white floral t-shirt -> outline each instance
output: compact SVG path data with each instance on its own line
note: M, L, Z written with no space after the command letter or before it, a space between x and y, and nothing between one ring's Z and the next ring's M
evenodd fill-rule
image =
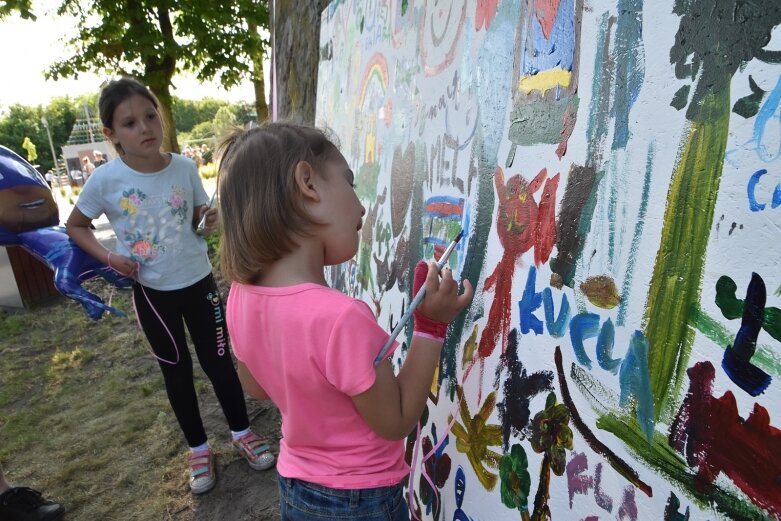
M141 284L159 290L174 290L190 286L210 273L212 268L207 255L206 241L195 233L192 225L193 208L208 203L209 199L193 161L178 154L171 154L171 161L167 167L156 173L142 173L134 170L118 158L98 167L83 188L76 205L85 216L94 219L105 213L111 224L117 237L118 252L140 263L138 279Z

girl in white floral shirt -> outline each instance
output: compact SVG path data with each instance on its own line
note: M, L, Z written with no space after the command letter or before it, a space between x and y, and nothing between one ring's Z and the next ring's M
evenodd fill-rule
M234 447L245 456L253 469L262 470L273 466L275 459L268 446L250 430L243 392L230 354L223 302L215 283L205 241L197 232L199 221L205 219L204 235L213 232L218 226L218 211L210 206L194 161L177 154L161 152L163 129L156 98L144 85L129 77L110 82L102 91L98 103L105 135L118 151L118 157L94 170L66 224L69 236L86 252L121 273L135 278L133 297L138 319L162 371L169 400L191 451L190 464L191 470L190 487L194 494L211 490L216 481L213 456L201 418L194 386L192 361L185 337L186 324L201 366L211 381L232 433ZM117 237L117 252L108 251L96 238L89 227L92 220L105 213Z

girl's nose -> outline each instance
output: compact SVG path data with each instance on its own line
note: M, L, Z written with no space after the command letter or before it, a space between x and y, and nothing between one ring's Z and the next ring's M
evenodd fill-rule
M366 212L365 206L361 205L362 209L361 215L362 217L365 216Z

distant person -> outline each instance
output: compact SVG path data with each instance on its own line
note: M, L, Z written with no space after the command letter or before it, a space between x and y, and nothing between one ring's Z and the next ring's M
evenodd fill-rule
M197 167L199 168L203 165L203 161L201 155L200 148L195 147L197 148L193 149L193 150L191 158L195 162Z
M201 155L203 160L203 164L206 165L211 163L212 161L213 156L212 152L206 143L201 144Z
M83 185L83 174L82 170L72 169L71 171L70 169L70 174L72 181L72 186L79 186Z
M94 163L95 168L96 168L106 163L107 163L107 161L103 155L102 151L96 149L96 150L93 151Z
M54 177L53 173L51 170L47 171L44 177L50 189L53 187L53 183Z
M354 190L354 175L340 151L319 130L285 123L273 123L232 134L223 145L219 189L224 230L221 242L221 267L227 279L233 281L227 303L228 326L239 363L239 375L246 392L258 399L272 398L282 414L282 436L278 465L281 519L285 521L322 519L407 521L410 516L401 485L410 470L404 459L405 439L421 417L440 356L448 323L468 304L474 292L467 280L461 294L449 268L440 275L434 263L420 263L415 270L415 291L425 283L426 297L414 313L414 332L404 364L397 377L390 362L392 349L376 368L373 362L389 336L381 327L367 304L328 287L323 268L348 261L357 254L364 209Z
M7 482L1 464L0 467L0 520L5 521L56 521L61 520L65 511L63 506L44 498L40 492L27 487L13 487Z
M102 167L84 188L66 224L68 234L83 250L118 272L135 278L133 299L138 319L162 371L170 403L190 448L190 488L195 495L210 490L216 483L214 459L201 418L193 378L193 364L185 334L185 323L190 334L200 364L213 386L232 433L233 444L253 469L264 470L274 466L275 459L267 444L251 431L243 392L231 356L222 300L214 279L204 238L196 233L196 227L205 215L204 235L214 232L218 226L218 210L208 208L209 199L193 162L177 154L161 152L163 130L158 101L145 86L133 79L124 78L110 82L101 90L99 108L104 133L120 155ZM91 221L105 213L116 235L118 253L107 251L88 228Z
M85 184L92 174L95 168L94 164L90 160L88 156L84 156L82 160L82 166L83 180Z

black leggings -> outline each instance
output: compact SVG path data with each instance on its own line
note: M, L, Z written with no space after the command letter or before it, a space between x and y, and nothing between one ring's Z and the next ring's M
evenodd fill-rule
M188 288L170 291L159 291L134 283L133 298L140 323L162 370L169 400L181 428L190 447L196 447L206 442L207 438L199 411L197 395L194 387L192 359L186 341L184 323L190 333L200 365L213 385L216 395L232 431L240 431L250 427L242 388L229 351L229 343L223 303L213 278L211 274Z

